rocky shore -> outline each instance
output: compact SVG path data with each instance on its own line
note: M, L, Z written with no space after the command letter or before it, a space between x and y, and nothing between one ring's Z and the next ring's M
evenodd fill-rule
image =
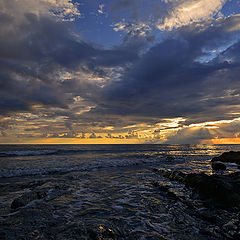
M212 162L220 161L221 162L235 163L239 165L240 165L240 151L231 151L229 152L225 152L221 155L217 157L214 157L212 160Z
M187 174L180 171L169 171L162 169L155 169L156 172L169 179L173 181L177 181L183 183L187 187L192 188L194 193L198 195L200 199L204 200L208 205L210 207L217 207L224 208L235 207L240 206L240 172L238 172L226 175L207 175L202 173L196 174L198 173L193 173Z
M191 191L190 197L186 198L186 196L180 198L176 196L166 188L157 183L154 184L158 186L161 191L166 192L179 200L189 206L193 214L197 214L201 218L207 220L211 226L213 224L215 230L210 233L206 231L206 239L213 237L219 237L219 239L240 239L240 172L235 172L228 174L224 171L228 167L223 163L231 163L240 164L240 152L232 152L224 152L221 156L212 158L213 175L209 175L202 173L186 173L182 171L175 170L153 169L156 173L172 181L175 181L184 184L186 188ZM201 209L197 205L193 204L195 200L200 200L203 204L205 208Z

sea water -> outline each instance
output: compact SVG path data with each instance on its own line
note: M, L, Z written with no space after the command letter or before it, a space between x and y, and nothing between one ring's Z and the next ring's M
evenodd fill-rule
M152 170L156 168L160 168L176 170L181 170L185 172L203 172L207 174L212 174L211 159L215 156L227 151L240 149L240 145L103 145L0 145L0 178L1 188L5 190L0 194L0 219L5 221L12 213L10 207L12 201L26 192L32 191L34 183L39 182L50 191L58 186L64 186L64 193L44 203L46 207L53 209L52 215L59 225L69 224L69 229L74 225L79 225L98 230L104 226L117 234L119 239L197 239L201 230L209 224L190 213L187 205L162 192L154 185L155 181L166 187L180 199L183 195L187 200L188 191L182 184L165 179ZM238 171L236 165L232 164L228 169L232 171ZM61 239L60 234L56 239Z

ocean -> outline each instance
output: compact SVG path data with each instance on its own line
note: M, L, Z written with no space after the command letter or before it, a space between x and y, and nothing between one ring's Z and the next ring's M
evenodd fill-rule
M185 202L179 200L184 198L197 204L198 208L204 208L200 200L188 197L193 193L182 184L166 179L155 172L154 168L178 170L188 173L197 173L202 172L209 175L213 173L210 162L212 158L230 150L236 151L240 149L240 145L192 145L187 145L0 145L0 186L2 190L0 194L0 239L226 239L220 235L206 235L203 230L213 228L216 224L203 219L193 212ZM14 200L26 194L36 191L44 193L44 197L38 197L19 208L13 209L11 205ZM239 171L236 164L229 164L227 172ZM156 186L156 182L167 188L169 194L162 192Z

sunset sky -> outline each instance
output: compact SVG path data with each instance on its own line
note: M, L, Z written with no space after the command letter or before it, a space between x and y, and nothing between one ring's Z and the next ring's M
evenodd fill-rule
M192 143L197 144L240 143L240 1L235 0L25 0L0 0L0 143L148 143L160 143L171 144Z

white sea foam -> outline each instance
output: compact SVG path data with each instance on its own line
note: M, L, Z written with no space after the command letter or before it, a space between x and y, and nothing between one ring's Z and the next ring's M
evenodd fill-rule
M28 168L26 165L24 169L22 166L14 169L3 169L5 168L0 169L0 177L15 177L19 176L38 175L42 175L58 173L65 173L77 171L96 171L97 169L101 169L119 167L135 166L138 165L146 164L146 162L142 159L128 160L130 159L111 159L113 160L103 161L94 161L81 163L72 165L68 165L66 164L61 166L61 165L54 167L42 167L40 162L35 167ZM153 159L150 161L148 161L147 164L152 164L159 162L159 159Z

